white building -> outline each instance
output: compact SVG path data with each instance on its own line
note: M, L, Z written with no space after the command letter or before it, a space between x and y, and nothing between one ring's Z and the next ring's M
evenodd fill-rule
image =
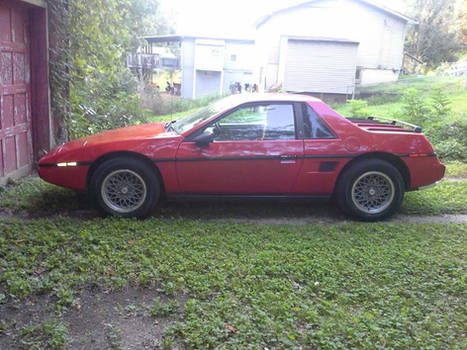
M251 85L257 82L256 70L257 64L253 58L254 52L254 40L222 38L213 38L183 35L160 35L144 37L148 44L140 50L145 53L136 56L148 57L157 56L153 61L157 63L161 47L177 47L178 56L174 61L178 64L172 67L160 65L150 66L151 72L158 68L173 69L181 69L181 79L180 96L192 99L205 96L229 93L231 84L239 83L243 87L247 84ZM135 59L137 67L141 67L141 63Z
M282 87L285 91L333 95L352 94L356 84L363 85L397 80L399 73L402 69L403 49L407 24L413 20L399 13L366 0L313 0L291 7L276 11L260 19L256 26L256 56L259 60L259 86L266 91L272 87Z
M218 39L184 36L181 40L182 95L182 97L193 98L216 94L221 94L230 92L230 84L240 83L243 87L246 84L252 84L256 82L255 71L256 63L252 56L254 52L254 40L232 39Z
M181 96L187 98L197 98L208 95L228 93L232 84L239 83L243 86L257 84L260 91L266 91L276 88L290 92L311 93L322 97L345 98L353 93L356 86L393 81L397 80L403 64L403 52L406 28L408 23L415 23L409 17L366 0L309 0L294 6L275 11L263 17L256 23L255 40L210 38L206 37L173 35L146 37L148 44L144 52L152 53L155 45L172 45L178 42L180 55L177 60L182 71Z

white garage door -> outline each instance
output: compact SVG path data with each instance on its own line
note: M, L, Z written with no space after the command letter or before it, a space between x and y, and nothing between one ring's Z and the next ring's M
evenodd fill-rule
M287 53L284 82L285 90L295 92L341 93L352 93L355 76L358 43L297 40L293 40L289 39Z

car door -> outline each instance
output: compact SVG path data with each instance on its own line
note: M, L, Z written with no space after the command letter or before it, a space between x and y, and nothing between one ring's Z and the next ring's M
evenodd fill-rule
M273 102L266 103L251 103L240 106L233 110L226 113L186 138L179 147L176 158L176 166L180 192L187 194L248 194L252 195L281 194L288 194L297 178L302 161L303 149L303 141L299 135L295 110L297 108L293 103ZM192 141L195 136L204 133L213 133L213 142L205 146L200 146Z

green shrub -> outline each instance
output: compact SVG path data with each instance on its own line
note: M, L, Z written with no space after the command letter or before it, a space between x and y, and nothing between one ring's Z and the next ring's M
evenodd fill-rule
M467 121L465 117L464 119L445 123L441 120L427 128L425 132L432 143L435 150L439 156L445 159L467 161Z
M403 104L402 109L402 115L405 119L414 123L420 125L424 126L427 122L431 121L431 117L432 115L428 105L427 104L418 90L413 88L409 88L404 91L401 99Z
M87 80L84 84L85 88L74 89L70 90L71 115L68 125L70 138L73 139L105 130L128 126L134 124L147 122L151 113L140 108L140 99L136 92L136 82L134 77L128 71L119 75L111 88L107 87L104 81L99 78Z
M451 112L451 108L450 106L451 102L447 95L442 90L438 88L433 90L431 94L431 102L430 106L432 110L433 119L439 119L447 117Z
M350 100L346 103L350 106L350 116L353 117L358 117L363 118L367 117L371 114L370 113L367 109L368 105L367 101L361 100Z
M467 160L467 123L464 117L454 121L445 121L451 112L450 106L451 102L447 95L440 89L433 89L429 98L425 100L418 90L411 88L404 91L402 99L402 108L403 118L421 126L428 137L439 156L445 159L450 159Z
M144 30L168 30L159 26L164 24L162 19L155 25L154 16L158 5L156 1L136 0L94 0L91 7L88 0L49 0L50 16L54 41L50 55L51 85L51 101L57 123L57 141L60 142L109 129L116 128L147 121L149 113L141 109L136 80L126 65L126 55L142 44L139 38Z

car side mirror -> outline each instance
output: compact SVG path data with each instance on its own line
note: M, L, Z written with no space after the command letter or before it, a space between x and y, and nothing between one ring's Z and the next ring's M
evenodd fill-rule
M205 132L202 133L194 138L193 141L200 147L208 147L211 142L213 142L215 137L214 134L210 133L205 131Z

